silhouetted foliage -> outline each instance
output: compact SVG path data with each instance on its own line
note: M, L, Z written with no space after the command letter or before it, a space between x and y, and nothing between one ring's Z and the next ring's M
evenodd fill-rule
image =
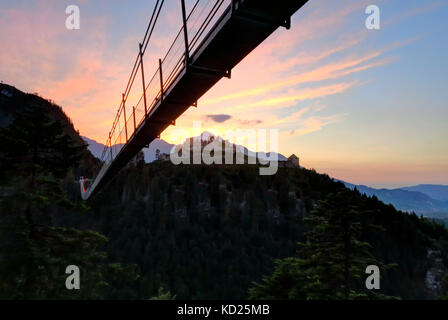
M277 265L273 275L263 277L263 283L254 283L254 287L249 290L251 299L301 299L305 300L356 299L388 298L373 291L366 290L364 283L366 266L373 265L381 266L380 271L384 272L391 267L386 266L377 260L370 252L372 246L368 243L360 240L361 232L369 230L381 230L380 226L364 224L362 216L376 214L363 204L364 200L357 192L346 189L328 195L325 200L321 200L312 212L310 217L303 219L309 228L305 235L306 241L299 244L299 257L292 257L277 261Z
M49 299L102 298L108 285L104 277L118 267L106 263L106 253L101 250L108 240L98 232L76 230L72 228L56 227L52 221L54 214L66 212L82 212L86 210L85 204L76 204L67 197L64 183L70 168L77 167L86 150L86 146L75 143L60 122L52 120L46 105L36 104L22 109L16 114L13 123L5 128L0 128L0 137L4 147L0 153L0 170L3 174L1 188L0 209L0 240L2 244L0 254L0 299ZM76 265L81 269L83 290L68 291L65 285L65 268L70 265Z

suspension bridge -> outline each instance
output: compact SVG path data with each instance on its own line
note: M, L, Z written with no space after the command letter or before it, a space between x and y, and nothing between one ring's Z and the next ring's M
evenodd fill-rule
M157 69L150 78L146 78L144 58L157 22L162 12L164 0L157 0L143 40L139 45L139 50L133 68L110 131L101 157L102 165L99 171L86 188L84 177L80 180L82 198L86 200L98 192L123 167L143 148L147 146L169 126L174 125L176 119L192 106L197 107L197 101L202 96L223 77L231 78L231 69L274 32L279 27L290 29L292 15L309 0L197 0L187 15L185 0L179 0L179 7L182 12L181 27L165 56L155 61ZM134 106L129 102L134 95L134 90L142 90L137 102Z

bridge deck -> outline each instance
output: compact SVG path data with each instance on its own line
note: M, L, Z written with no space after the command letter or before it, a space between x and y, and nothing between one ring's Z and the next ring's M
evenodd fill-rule
M230 71L246 56L260 44L280 26L289 27L291 16L309 0L281 0L277 1L267 0L241 0L233 5L229 5L202 41L190 55L190 62L188 66L183 66L164 93L163 99L159 99L128 141L122 148L112 162L105 163L89 188L81 194L85 200L97 192L144 147L156 138L174 121L181 115L222 78L230 75Z

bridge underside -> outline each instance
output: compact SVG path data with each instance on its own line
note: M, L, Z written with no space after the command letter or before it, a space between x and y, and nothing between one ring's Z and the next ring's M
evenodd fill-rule
M104 166L92 184L82 196L85 200L97 192L144 147L154 140L170 125L223 77L229 77L232 69L245 57L277 29L282 26L289 29L291 16L309 0L280 0L276 1L268 0L241 0L227 8L217 22L194 52L190 53L190 60L189 65L183 68L165 91L162 99L158 101L129 140L110 164Z

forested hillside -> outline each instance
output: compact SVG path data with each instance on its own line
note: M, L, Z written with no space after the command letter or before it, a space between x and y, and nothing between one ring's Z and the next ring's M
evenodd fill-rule
M72 217L69 223L82 228L93 228L105 234L109 239L107 250L112 260L139 265L141 276L139 283L132 291L132 297L141 298L157 294L158 288L162 287L181 298L196 299L219 298L246 298L253 281L259 281L263 275L273 273L274 259L297 256L297 241L303 241L306 228L303 219L309 216L318 201L324 199L330 194L346 191L350 196L350 204L362 212L362 225L380 225L384 230L364 230L359 238L371 244L374 257L386 264L398 264L395 268L383 273L381 293L406 298L425 298L434 297L425 284L425 278L432 261L426 257L430 248L439 249L446 266L447 258L448 234L444 228L425 219L397 211L391 206L385 205L375 198L369 198L356 191L347 191L342 183L335 182L327 176L305 169L280 168L275 176L258 176L258 167L246 165L222 167L204 166L175 166L168 162L156 162L140 166L127 166L109 186L92 201L90 215ZM364 283L364 275L359 283Z
M442 278L448 264L448 232L443 226L411 214L400 212L376 199L362 195L325 175L302 168L280 168L274 176L260 176L257 165L208 166L204 165L174 165L169 162L133 162L123 169L111 183L87 203L80 201L78 179L80 174L91 176L95 166L80 138L73 138L73 131L67 127L68 119L61 121L54 117L52 104L43 99L31 105L24 99L0 134L4 146L0 151L0 241L0 298L14 299L79 298L85 299L100 298L148 299L166 291L179 299L265 299L327 299L396 297L406 299L435 299L443 294ZM364 265L373 261L381 267L381 288L374 296L364 289ZM78 265L82 272L82 290L70 291L65 289L65 267L70 264ZM338 256L346 257L344 276L337 276L343 265ZM1 106L9 104L6 97ZM320 256L316 261L314 252Z

